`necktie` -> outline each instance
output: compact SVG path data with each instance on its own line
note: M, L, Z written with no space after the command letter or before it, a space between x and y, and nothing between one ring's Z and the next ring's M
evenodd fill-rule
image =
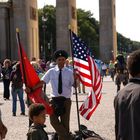
M62 92L62 70L60 69L58 80L58 93L61 94Z

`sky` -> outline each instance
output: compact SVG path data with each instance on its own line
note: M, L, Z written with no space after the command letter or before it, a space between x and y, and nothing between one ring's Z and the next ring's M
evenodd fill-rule
M138 41L140 42L140 7L140 0L116 0L116 26L117 32L121 33L124 36L131 39L131 40ZM76 0L77 8L80 8L86 10L90 10L92 14L93 12L93 17L95 17L98 21L99 19L99 0ZM38 0L38 8L42 8L43 6L47 4L48 5L56 5L56 0Z

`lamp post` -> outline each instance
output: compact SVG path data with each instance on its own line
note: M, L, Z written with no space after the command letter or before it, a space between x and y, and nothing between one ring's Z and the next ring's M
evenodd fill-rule
M46 24L47 18L45 14L42 16L43 26L42 24L43 32L43 56L46 62L46 34L45 36L47 26L46 26L45 22Z
M114 63L114 51L113 50L111 51L112 55L112 60Z

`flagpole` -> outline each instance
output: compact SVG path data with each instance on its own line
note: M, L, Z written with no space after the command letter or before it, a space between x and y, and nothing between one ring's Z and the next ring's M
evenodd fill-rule
M76 102L77 112L78 126L80 135L81 137L81 133L80 122L79 109L78 100L77 87L76 80L74 77L74 84L75 90ZM70 26L69 24L69 29L70 39L71 53L72 58L72 62L74 62L74 59L72 51L72 44L73 44L71 32ZM73 65L73 72L74 70L74 63L72 63Z
M19 29L17 27L16 29L16 37L19 49L19 53L22 67L23 70L22 70L24 82L26 87L27 85L27 81L26 77L24 64L23 61L24 58L23 57L21 45L20 37L19 33ZM29 107L29 98L27 93L27 104ZM29 118L29 128L30 126L32 123L32 122Z
M16 36L19 49L20 56L21 64L23 69L22 73L23 71L23 75L25 86L27 86L27 81L26 77L24 64L23 61L23 57L21 45L20 37L19 33L19 29L17 27L16 30Z

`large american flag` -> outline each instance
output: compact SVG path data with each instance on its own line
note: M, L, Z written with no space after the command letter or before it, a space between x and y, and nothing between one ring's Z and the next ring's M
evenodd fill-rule
M72 49L74 61L74 66L75 70L78 75L80 80L85 86L90 87L91 87L91 91L88 96L87 98L81 106L79 111L82 116L88 120L89 120L93 112L94 112L100 101L101 97L102 82L100 74L98 69L95 63L93 58L91 56L89 49L85 44L75 33L71 32L72 34Z

